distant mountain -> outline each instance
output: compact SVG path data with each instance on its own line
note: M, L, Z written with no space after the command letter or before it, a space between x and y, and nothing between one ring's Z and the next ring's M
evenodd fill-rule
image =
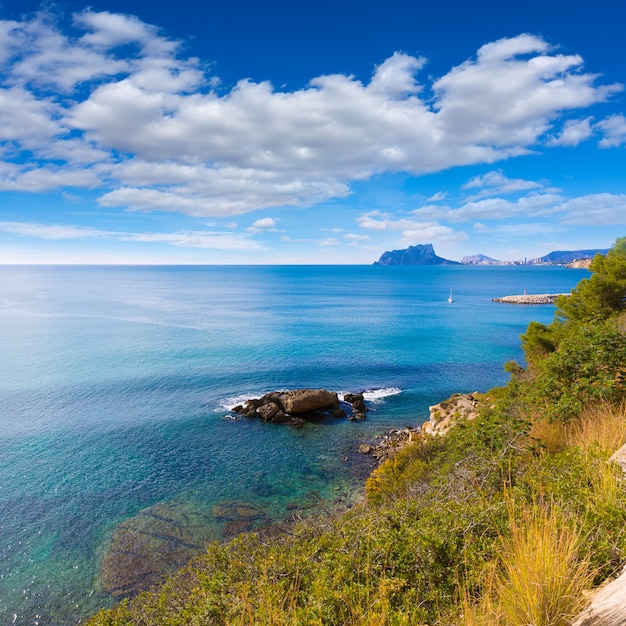
M594 249L590 250L562 251L554 251L540 258L529 261L530 264L552 264L557 265L570 263L577 260L584 259L592 259L597 253L605 255L608 253L608 249Z
M385 266L390 265L458 265L458 262L445 259L436 255L434 250L432 244L421 244L419 245L411 246L405 249L384 252L379 259L374 265L381 265Z
M461 260L461 264L482 265L497 264L501 263L497 260L482 254L477 254L470 256L464 256Z

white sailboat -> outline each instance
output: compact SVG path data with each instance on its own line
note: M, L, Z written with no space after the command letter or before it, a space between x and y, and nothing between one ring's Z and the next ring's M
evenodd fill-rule
M452 289L450 289L450 294L448 298L448 302L450 303L454 302L454 300L452 294Z

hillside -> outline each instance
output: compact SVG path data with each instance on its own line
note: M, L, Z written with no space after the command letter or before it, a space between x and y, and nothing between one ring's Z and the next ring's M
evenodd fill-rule
M560 251L553 251L546 255L537 259L533 259L530 263L535 264L545 264L564 265L582 259L592 259L597 254L607 255L608 251L607 249L592 249L588 250Z
M623 237L605 256L594 259L591 278L581 281L569 298L560 297L552 324L531 323L522 338L526 365L507 363L511 378L506 386L466 397L472 411L459 410L459 397L434 407L430 428L379 466L367 481L364 500L347 511L331 511L287 528L273 537L244 533L227 545L214 544L161 587L92 618L92 626L209 624L235 626L254 624L291 625L388 625L435 624L451 626L567 626L584 606L588 591L619 572L626 561L626 482L621 468L608 460L626 441L626 241Z
M456 265L458 262L445 259L436 255L432 244L421 244L408 247L407 249L388 251L383 253L380 258L374 265L381 265L385 266L392 265Z

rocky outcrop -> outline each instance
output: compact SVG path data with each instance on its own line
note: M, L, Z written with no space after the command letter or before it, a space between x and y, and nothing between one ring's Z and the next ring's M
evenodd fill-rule
M566 268L571 269L584 269L589 270L593 259L588 258L586 259L580 259L570 262L566 264Z
M400 429L391 429L379 437L372 443L361 444L357 451L362 454L367 454L372 456L380 463L392 457L402 448L424 436L442 435L448 432L456 422L463 419L470 420L474 419L478 413L478 400L475 394L454 394L447 400L429 407L430 416L428 421L417 427L407 427Z
M370 454L380 463L392 457L401 449L407 445L417 440L421 435L422 430L421 427L407 427L400 429L391 429L381 436L372 444L360 444L358 452L362 454Z
M367 409L362 393L344 395L344 402L351 407L350 416L342 406L337 393L322 389L299 389L297 390L281 392L277 391L266 394L259 398L251 399L233 408L232 411L249 418L258 418L268 422L289 424L299 426L303 424L305 420L327 415L339 418L348 416L352 420L365 420Z
M322 389L301 389L281 394L280 399L285 412L292 415L297 415L310 413L316 411L323 411L331 409L335 409L339 407L339 402L337 393L332 392Z
M366 419L367 407L365 402L363 393L353 394L349 393L344 395L344 401L352 406L352 413L349 417L350 420L355 421L360 421Z
M445 259L436 255L432 244L419 244L421 245L410 246L406 249L389 251L383 253L380 258L374 265L381 265L385 266L390 265L458 265L458 262Z
M462 419L467 420L471 420L476 418L478 402L475 394L453 394L449 399L429 407L429 420L422 425L422 432L427 435L442 434L446 434L456 422Z

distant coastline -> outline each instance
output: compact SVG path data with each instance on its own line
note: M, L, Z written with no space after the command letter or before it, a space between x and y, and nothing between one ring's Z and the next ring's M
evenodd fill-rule
M384 252L374 264L383 266L398 265L482 265L496 266L501 265L563 266L574 269L588 269L594 256L598 254L606 255L609 249L596 249L565 251L554 251L540 258L508 261L499 260L480 254L465 256L459 261L450 260L436 255L433 244L417 244L404 249Z

